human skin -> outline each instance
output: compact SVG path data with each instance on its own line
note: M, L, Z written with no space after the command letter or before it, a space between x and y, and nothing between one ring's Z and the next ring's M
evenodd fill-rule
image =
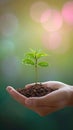
M28 98L22 95L13 88L14 87L8 86L6 89L11 96L17 101L26 107L32 110L41 116L45 116L59 110L65 108L63 107L73 106L73 86L67 84L61 83L63 82L53 81L47 81L49 82L44 82L43 84L48 87L52 88L56 91L54 91L51 93L41 97L32 97ZM24 87L31 87L32 85L33 84L29 84Z

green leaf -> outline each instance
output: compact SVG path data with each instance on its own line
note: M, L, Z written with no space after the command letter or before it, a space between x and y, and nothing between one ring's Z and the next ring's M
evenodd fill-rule
M39 62L38 65L42 67L47 67L49 64L46 62Z
M36 56L38 59L42 57L48 56L49 55L43 52L38 52L36 55Z
M26 58L22 60L22 63L27 64L34 65L34 64L33 60Z
M35 58L35 54L33 52L29 52L27 53L26 53L25 57L33 59Z
M45 56L47 56L49 55L45 53L40 50L36 50L30 49L30 52L28 52L25 54L25 58L35 59L36 57L38 59Z
M30 49L30 51L25 54L25 56L26 58L35 59L36 55L36 51L32 49Z
M35 55L37 51L32 49L30 49L30 52Z

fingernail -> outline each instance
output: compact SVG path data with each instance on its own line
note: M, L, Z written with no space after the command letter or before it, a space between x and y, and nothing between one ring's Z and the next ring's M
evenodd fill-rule
M26 105L31 106L32 104L32 100L30 99L26 99L25 102Z
M5 89L9 92L13 91L12 90L12 87L9 86Z

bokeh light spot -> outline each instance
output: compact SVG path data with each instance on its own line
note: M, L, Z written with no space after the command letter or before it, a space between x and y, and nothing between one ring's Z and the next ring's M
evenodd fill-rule
M9 53L10 52L14 51L15 48L13 42L8 40L3 40L2 43L2 48L4 51Z
M10 80L15 80L17 76L18 77L19 76L21 67L20 65L20 61L18 57L14 56L10 57L9 59L9 57L3 60L2 65L2 71L5 78L6 79L12 81Z
M0 4L3 4L11 0L0 0Z
M63 24L63 20L60 12L54 9L48 9L50 10L46 10L43 14L41 18L41 21L42 25L44 28L45 29L50 32L59 30L62 26Z
M54 50L60 47L61 41L62 41L61 36L59 33L55 32L53 33L49 33L51 34L45 33L45 34L43 38L43 42L47 48L48 47L50 50Z
M46 32L43 36L42 38L42 42L44 46L44 47L53 52L60 53L64 53L68 51L69 47L69 41L65 34L63 34L59 32L54 32L50 33L50 34Z
M7 39L3 40L2 40L0 44L0 58L3 58L9 55L14 53L15 47L13 42L9 40L5 40Z
M13 14L4 14L0 16L0 33L4 36L11 36L15 34L18 28L18 22L17 17Z
M40 22L43 23L49 20L47 19L51 17L51 9L49 9L45 11L44 12L41 17Z
M37 2L33 3L30 9L30 15L33 20L37 22L40 22L41 17L45 10L47 10L49 7L47 3L42 1Z
M73 1L65 3L62 10L62 14L64 18L65 22L66 22L71 25L73 25Z

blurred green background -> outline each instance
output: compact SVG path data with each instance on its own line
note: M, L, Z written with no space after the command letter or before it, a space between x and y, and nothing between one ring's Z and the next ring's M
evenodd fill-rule
M50 55L46 60L49 62L49 68L39 68L39 81L42 82L50 80L55 80L63 82L68 84L73 85L73 1L71 0L26 0L0 0L0 129L3 130L57 130L73 130L73 108L64 108L64 109L46 116L47 117L41 117L39 116L35 113L27 109L20 104L13 100L10 95L6 92L6 86L10 85L11 86L15 88L24 87L25 85L26 84L34 82L34 77L35 75L33 67L24 67L24 66L21 62L25 52L26 52L30 49L28 48L37 49L41 49L43 50Z

